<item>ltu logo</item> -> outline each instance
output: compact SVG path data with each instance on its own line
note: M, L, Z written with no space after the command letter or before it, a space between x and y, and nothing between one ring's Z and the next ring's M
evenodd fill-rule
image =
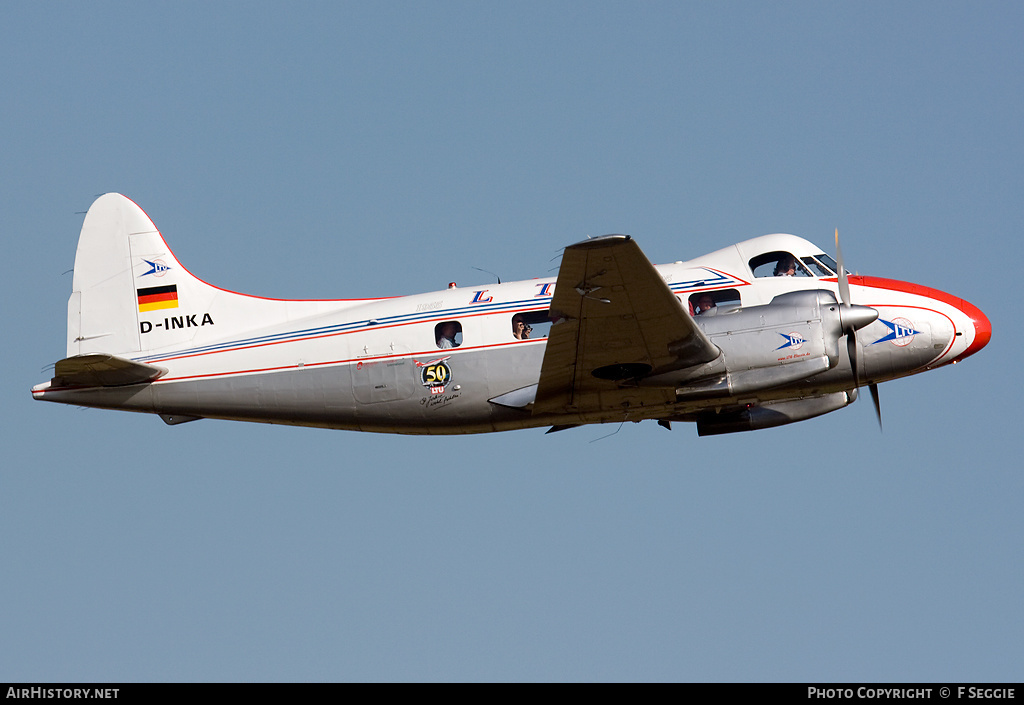
M158 259L150 261L151 260L142 259L150 268L140 276L153 275L157 277L163 277L171 268Z
M806 341L803 336L795 332L788 333L779 333L786 341L785 343L775 350L780 350L785 348L789 348L792 350L799 350Z
M920 332L915 329L913 324L910 320L901 317L888 321L879 318L879 321L889 328L888 334L874 343L891 342L895 345L901 347L908 346Z
M893 344L901 347L909 345L913 340L917 332L914 328L912 322L905 318L897 318L892 321L894 335Z

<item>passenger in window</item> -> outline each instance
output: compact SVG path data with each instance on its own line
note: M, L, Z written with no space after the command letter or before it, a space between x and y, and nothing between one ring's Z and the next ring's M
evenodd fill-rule
M438 326L437 347L443 349L450 349L458 346L455 339L458 332L458 328L455 322L447 321Z
M797 264L794 256L787 254L778 261L774 270L774 276L789 276L791 277L796 275Z
M528 325L520 314L515 314L512 319L512 329L514 338L520 340L528 340L533 329Z
M715 301L712 296L708 294L703 294L698 297L694 310L695 315L700 315L716 307Z

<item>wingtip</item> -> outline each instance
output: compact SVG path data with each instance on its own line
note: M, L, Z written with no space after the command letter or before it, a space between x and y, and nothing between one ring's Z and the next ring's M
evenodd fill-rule
M612 246L624 242L632 241L633 238L629 235L621 234L609 234L600 236L591 237L568 246L572 248L596 248Z

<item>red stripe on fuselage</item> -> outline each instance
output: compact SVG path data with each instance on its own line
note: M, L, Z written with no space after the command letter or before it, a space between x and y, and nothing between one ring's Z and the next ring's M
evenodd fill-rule
M497 311L457 315L442 315L409 321L382 325L378 324L370 328L354 329L311 335L300 337L249 344L221 350L213 350L169 356L147 360L152 363L209 355L228 353L262 347L278 345L371 331L375 332L388 329L447 320L460 320L483 316L533 312L546 310L543 306L521 309L505 309ZM518 342L534 342L532 341L514 341Z

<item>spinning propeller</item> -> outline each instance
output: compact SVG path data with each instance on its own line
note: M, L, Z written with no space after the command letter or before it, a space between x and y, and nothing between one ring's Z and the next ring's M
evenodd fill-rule
M879 314L874 308L852 304L849 284L847 274L843 264L843 259L839 240L838 229L835 230L835 239L838 270L838 281L841 300L840 313L840 319L847 338L847 348L854 378L854 400L860 386L859 372L858 345L856 337L856 330L864 327L877 319ZM877 384L872 382L869 387L880 429L882 427L879 395Z

